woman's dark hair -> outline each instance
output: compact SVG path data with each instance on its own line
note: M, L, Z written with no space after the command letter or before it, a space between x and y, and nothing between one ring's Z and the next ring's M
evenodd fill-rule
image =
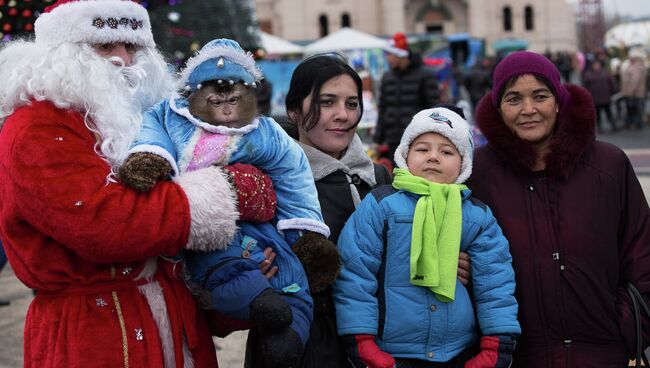
M525 74L520 74L512 77L506 82L498 93L498 106L500 106L506 90L517 82L517 80ZM536 79L538 81L544 84L551 92L554 96L557 102L559 102L558 94L553 85L547 78L541 75L536 74L532 74Z
M354 81L357 86L357 93L360 112L355 127L359 122L363 113L362 92L362 83L361 79L354 69L348 65L344 57L338 54L320 54L309 57L301 62L294 71L291 80L289 90L286 97L285 104L287 112L298 112L302 115L301 124L305 130L311 130L317 123L320 116L320 107L318 99L318 95L324 83L333 78L342 75L349 75ZM309 109L306 113L302 111L303 101L311 94L312 97Z

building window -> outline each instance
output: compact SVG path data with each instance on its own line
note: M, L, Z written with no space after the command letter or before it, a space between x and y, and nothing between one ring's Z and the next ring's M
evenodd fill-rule
M510 7L506 5L503 9L503 27L504 31L512 31L512 11Z
M320 33L320 37L323 37L328 35L329 34L328 23L328 16L323 14L319 16Z
M530 31L534 30L534 14L533 7L529 5L525 7L524 13L525 15L524 19L525 23L525 30Z
M343 13L341 16L341 26L344 27L351 27L351 23L350 16L348 13Z

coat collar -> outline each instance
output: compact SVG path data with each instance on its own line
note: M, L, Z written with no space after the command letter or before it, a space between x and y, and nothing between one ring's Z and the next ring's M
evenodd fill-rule
M374 166L370 157L368 156L358 135L356 133L341 159L337 160L317 149L299 142L300 145L308 158L314 178L317 181L330 174L339 170L349 175L357 175L365 182L372 187L376 184L374 172Z
M595 138L596 114L592 98L588 91L581 87L573 85L566 85L569 95L567 102L560 110L556 130L552 138L550 154L547 158L547 174L561 178L567 178L572 172L580 158ZM486 138L489 146L499 157L519 171L529 171L535 160L535 154L531 145L515 136L505 124L498 111L493 105L489 94L482 98L477 107L475 119L479 128Z

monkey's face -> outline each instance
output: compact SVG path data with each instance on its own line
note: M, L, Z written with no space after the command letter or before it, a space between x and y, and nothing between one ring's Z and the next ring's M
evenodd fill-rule
M240 84L223 86L209 84L205 84L197 91L189 96L189 107L191 114L212 125L221 125L233 128L240 128L250 123L257 113L257 106L255 94L248 88Z

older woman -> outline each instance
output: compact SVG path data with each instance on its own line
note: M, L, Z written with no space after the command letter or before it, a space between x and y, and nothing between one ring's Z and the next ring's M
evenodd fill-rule
M530 52L515 52L497 64L493 77L493 90L481 100L476 113L477 124L488 140L488 146L478 149L475 156L473 176L468 184L476 196L490 206L510 243L516 277L522 330L513 361L517 367L624 367L635 350L635 333L631 302L625 293L625 285L632 282L648 301L650 294L650 210L629 160L619 148L595 140L595 113L591 95L580 87L561 84L559 71L543 56Z

